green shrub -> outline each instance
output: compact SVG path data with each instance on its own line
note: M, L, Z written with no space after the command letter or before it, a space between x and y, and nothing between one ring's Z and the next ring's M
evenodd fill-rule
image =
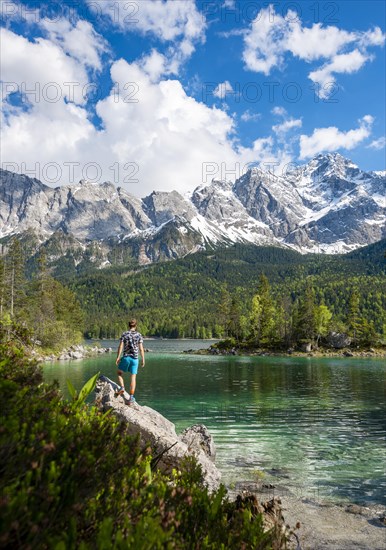
M217 347L220 350L230 350L238 345L235 339L236 338L227 338L227 339L219 341L217 344L213 345L213 347Z
M284 547L275 534L262 532L262 517L247 509L239 510L225 498L224 488L211 495L201 484L201 473L194 460L187 460L182 472L174 472L171 478L151 469L151 448L141 452L137 439L128 437L125 426L112 415L99 412L95 407L88 407L76 401L70 402L63 399L56 385L43 384L41 369L18 349L3 341L0 345L0 389L2 397L0 439L0 474L1 480L0 519L0 548L52 550L79 549L152 549L209 548L213 549L244 548L263 549Z

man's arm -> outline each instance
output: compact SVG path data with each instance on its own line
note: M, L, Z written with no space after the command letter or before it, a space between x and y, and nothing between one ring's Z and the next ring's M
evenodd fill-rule
M117 367L120 361L120 356L122 352L123 348L123 342L121 341L118 348L117 355L116 363Z
M139 349L141 357L142 362L141 366L144 367L145 365L145 359L143 343L141 342L139 345Z

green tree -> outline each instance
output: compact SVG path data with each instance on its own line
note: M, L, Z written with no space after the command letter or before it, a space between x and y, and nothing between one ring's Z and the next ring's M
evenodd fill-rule
M379 337L376 331L373 320L369 322L365 319L362 319L360 324L359 331L359 343L364 346L374 345L377 341Z
M230 318L232 301L230 293L229 293L227 285L223 285L221 288L220 301L218 309L219 313L219 322L223 329L223 333L225 337L229 336L230 324Z
M0 256L0 319L2 318L5 311L6 295L6 264L4 256Z
M311 341L315 338L317 333L316 326L316 315L315 290L311 280L308 280L303 294L300 296L296 312L296 319L295 326L296 335L298 340L304 340Z
M349 330L349 334L353 339L353 343L356 344L360 335L361 326L360 307L360 297L358 291L355 289L352 290L349 300L349 306L348 311L347 322Z
M74 293L49 275L44 250L38 258L38 270L33 281L30 283L28 297L28 311L26 311L25 317L33 331L35 339L45 348L59 349L71 344L77 343L81 338L84 325L84 314Z
M332 318L332 314L328 307L322 304L323 305L316 306L315 311L315 321L316 341L318 345L320 338L326 336L328 332Z
M24 305L25 295L26 281L24 272L25 264L24 256L21 243L17 238L12 238L7 257L7 283L6 285L8 290L9 304L9 310L12 318L16 313L20 313Z
M241 312L241 307L240 300L239 296L235 293L231 298L228 323L227 328L228 336L232 337L239 341L242 339Z
M271 343L275 336L275 326L276 308L271 293L270 285L268 279L265 275L261 275L257 294L252 298L251 325L251 334L252 338L257 345L266 345Z

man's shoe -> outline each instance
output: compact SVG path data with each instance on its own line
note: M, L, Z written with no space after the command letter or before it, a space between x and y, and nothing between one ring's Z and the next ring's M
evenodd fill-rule
M117 389L115 392L115 397L121 396L125 393L125 389L123 388L119 388L121 389Z
M131 404L136 403L136 399L135 399L134 395L130 395L129 402Z

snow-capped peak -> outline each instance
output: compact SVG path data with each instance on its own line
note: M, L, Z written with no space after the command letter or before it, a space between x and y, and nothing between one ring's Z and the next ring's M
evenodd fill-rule
M234 183L226 180L213 179L210 183L200 185L191 194L183 196L177 191L165 192L155 191L143 199L133 196L110 182L95 184L83 180L76 185L69 185L53 189L25 176L0 170L0 237L32 229L45 236L60 230L84 242L112 238L142 240L149 255L153 259L150 242L173 234L174 252L188 253L209 242L226 245L236 242L290 246L302 251L337 251L348 250L371 243L386 237L386 171L366 172L338 153L318 155L306 164L291 170L281 176L276 176L254 165ZM180 246L179 239L185 243Z

